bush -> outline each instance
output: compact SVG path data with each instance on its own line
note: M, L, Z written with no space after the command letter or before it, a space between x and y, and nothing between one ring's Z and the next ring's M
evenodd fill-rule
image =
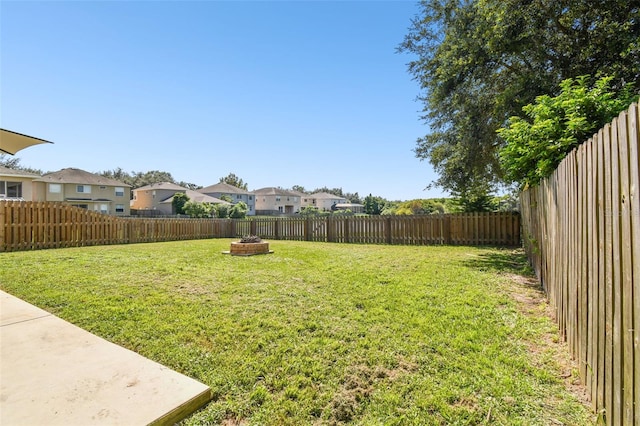
M248 206L244 202L240 201L232 206L229 211L229 217L235 219L242 219L246 218L246 215L248 210Z
M549 176L572 149L584 142L599 129L609 122L632 103L638 96L631 91L631 85L627 85L617 91L611 87L612 77L605 77L597 80L592 88L588 87L588 76L582 76L575 79L564 80L560 86L560 95L553 97L547 95L537 97L535 103L523 107L524 117L510 117L507 126L498 130L499 135L507 142L500 152L500 160L507 180L518 183L521 187L529 185L537 185L540 179Z

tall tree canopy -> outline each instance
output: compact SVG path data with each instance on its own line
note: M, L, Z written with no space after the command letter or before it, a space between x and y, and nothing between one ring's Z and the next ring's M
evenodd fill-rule
M420 10L398 50L416 55L407 68L422 89L419 99L423 104L423 119L430 127L430 133L418 140L415 150L417 158L428 159L440 176L436 184L456 194L481 191L502 182L502 173L498 159L498 152L503 143L496 132L512 116L522 115L522 107L534 101L539 95L557 95L562 80L588 74L595 79L607 75L613 76L614 85L632 84L637 91L640 85L640 1L634 0L422 0Z
M221 184L223 182L241 189L246 190L247 190L248 186L244 181L233 173L229 173L226 177L221 177L220 180Z

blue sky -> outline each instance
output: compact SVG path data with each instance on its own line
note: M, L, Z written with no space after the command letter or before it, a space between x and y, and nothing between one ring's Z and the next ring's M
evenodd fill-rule
M443 196L442 190L423 190L436 176L428 163L414 158L415 140L429 131L420 120L419 87L406 70L410 55L395 53L419 7L412 1L7 1L0 2L0 127L53 141L55 145L39 145L19 152L20 164L50 172L71 166L92 172L121 168L128 172L169 171L176 180L208 186L233 171L254 189L268 186L341 187L347 192L370 193L394 200Z

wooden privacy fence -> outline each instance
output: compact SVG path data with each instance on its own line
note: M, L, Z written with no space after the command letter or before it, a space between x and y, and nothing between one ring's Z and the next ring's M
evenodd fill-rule
M521 196L524 244L530 260L554 308L561 335L566 339L572 354L580 364L580 375L590 394L593 407L605 415L607 425L640 425L640 170L638 151L639 127L638 105L634 104L591 138L568 155L550 177L541 181L539 186L524 191Z
M446 244L469 245L520 245L520 216L516 213L486 213L415 216L354 217L350 216L319 218L280 218L235 220L227 219L181 219L123 218L105 215L61 203L45 202L3 201L0 205L0 251L12 251L51 248L212 238L231 238L249 234L254 234L266 239L411 245Z

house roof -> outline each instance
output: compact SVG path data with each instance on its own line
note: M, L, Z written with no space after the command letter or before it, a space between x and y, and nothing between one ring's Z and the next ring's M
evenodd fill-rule
M194 201L200 203L223 204L232 204L223 200L195 191L186 189L185 193L189 199L189 201ZM172 203L174 196L172 196L160 202L162 203Z
M148 190L170 190L181 191L183 192L189 190L186 188L173 183L167 182L157 182L159 183L154 183L134 189L133 191Z
M325 192L318 192L320 193L315 193L308 196L309 198L322 199L347 200L345 199L347 198L333 194L332 194Z
M288 196L293 196L298 197L302 196L297 193L279 188L275 187L265 187L267 188L263 188L253 191L254 194L259 195L267 195Z
M80 169L74 168L66 168L57 172L49 173L35 180L36 181L55 183L85 184L96 185L114 186L131 187L128 184L96 174L90 173Z
M32 173L21 170L7 168L7 167L0 165L0 176L8 176L28 178L34 178L32 179L40 178L41 176L37 174Z
M202 188L197 191L204 194L209 193L218 193L241 194L249 194L249 191L236 187L225 182L221 182Z

